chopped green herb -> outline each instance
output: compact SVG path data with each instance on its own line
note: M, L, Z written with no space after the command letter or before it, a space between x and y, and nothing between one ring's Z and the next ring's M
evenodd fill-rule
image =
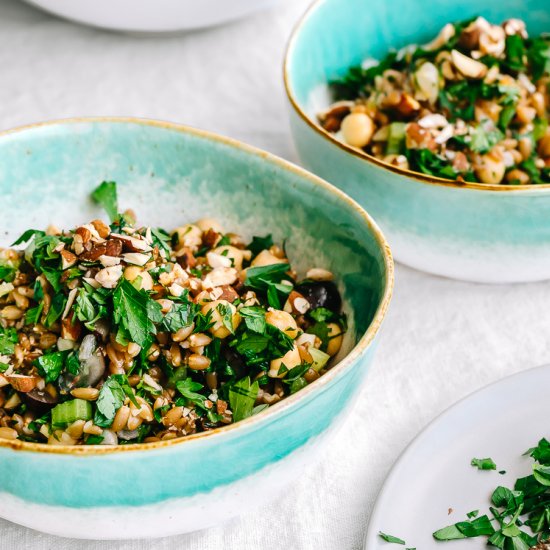
M286 274L290 267L288 263L277 263L272 265L257 267L252 267L248 268L246 278L245 285L250 288L256 290L265 291L273 284L280 283L286 276Z
M40 375L44 377L46 383L55 382L58 378L63 367L66 354L65 352L56 352L44 355L38 358L35 363Z
M330 321L338 316L332 311L323 307L319 307L314 309L309 312L309 316L313 319L318 322L323 322Z
M64 310L67 300L63 294L59 293L54 295L52 299L48 313L44 321L44 325L48 328L52 326L61 316Z
M533 79L536 81L544 75L550 73L550 42L548 36L532 39L527 51L527 55L533 71Z
M406 155L412 165L417 166L421 172L435 176L450 179L456 179L457 173L452 166L448 164L447 160L439 156L427 149L408 149Z
M239 312L243 319L247 328L252 331L258 333L262 334L266 331L265 311L263 308L255 306L250 306L248 307L244 307L239 310Z
M241 380L232 386L229 391L229 399L234 420L239 421L247 418L252 415L254 404L258 394L259 386L258 382L251 383L250 378L246 377Z
M482 458L484 459L473 458L471 461L471 465L481 470L496 470L496 465L492 459L490 458Z
M3 329L0 326L0 355L12 355L15 350L15 345L18 341L17 331L13 328Z
M271 235L266 235L268 236L262 237L254 236L252 242L248 245L248 249L252 252L252 256L254 257L262 251L270 248L274 243Z
M15 246L28 242L32 239L36 237L42 237L46 234L42 231L31 229L24 231L24 233L17 239L11 245L11 246Z
M12 282L14 279L17 271L17 267L6 263L7 264L0 264L0 281L8 282Z
M94 201L102 206L108 215L111 221L114 222L118 216L117 186L115 182L110 182L104 181L93 191L91 196Z
M520 71L524 70L525 66L523 59L525 54L525 49L524 42L521 36L517 35L506 36L506 64L511 71Z
M113 317L115 324L126 330L132 340L143 348L149 346L156 331L155 323L163 321L160 304L151 299L146 292L136 290L132 284L122 277L113 295L113 306L114 310Z
M235 330L233 324L233 312L230 306L223 303L219 303L216 308L221 318L223 325L227 330L230 334L234 334Z
M188 294L187 292L181 296L177 302L175 300L170 310L164 316L162 323L162 328L166 331L174 333L184 327L190 326L197 311L196 305L188 299Z
M203 388L203 385L197 382L195 382L190 378L186 378L176 384L176 387L181 394L191 403L196 405L202 408L205 408L205 403L206 397L198 392Z
M341 99L353 99L364 96L368 86L373 84L376 77L380 75L386 70L394 67L397 57L397 52L390 52L383 60L373 66L366 68L359 66L351 67L344 76L330 83L335 93L336 98Z
M493 527L489 520L485 520L486 515L469 522L460 522L435 532L434 537L438 540L451 540L479 536L488 536L488 544L504 550L515 549L529 550L539 542L548 540L550 536L550 444L546 439L542 439L537 446L523 454L534 458L533 474L517 480L513 489L501 486L497 487L492 493L490 510L497 525ZM531 528L533 535L521 529L524 525ZM477 459L482 464L491 464L488 459ZM468 514L469 519L477 516L477 510Z
M405 541L399 538L392 535L387 534L380 531L378 534L380 538L389 543L397 544L401 545L405 545L406 543Z
M433 533L433 537L437 540L445 541L475 537L483 535L491 536L495 531L487 515L484 515L470 521L459 522L439 530Z
M104 438L103 436L97 435L88 435L85 441L86 446L87 445L99 445L103 442Z
M160 228L151 228L151 232L153 240L154 245L159 247L160 250L164 250L165 253L170 254L170 245L171 237L167 232Z
M513 20L518 26L517 32L510 32L509 23L493 24L479 17L448 24L426 45L409 44L398 51L389 50L380 60L368 59L335 76L328 86L335 103L318 113L319 124L337 139L395 167L449 180L511 185L550 183L550 168L544 164L544 155L538 145L545 133L530 128L530 123L521 113L521 107L540 105L537 109L541 121L546 121L547 116L541 116L542 106L534 96L545 90L550 69L550 38L547 33L531 39L522 31L523 21ZM505 166L498 157L501 149L518 156L525 149L517 143L529 134L534 138L533 156L536 163L529 163L529 168L513 166L508 155ZM356 117L357 122L364 116L368 136L356 143L345 130L348 117ZM484 52L483 40L485 36L501 37L501 44L490 53ZM474 71L461 72L460 59ZM479 157L494 151L496 161ZM512 170L528 171L529 179L518 173ZM490 170L485 166L494 162L498 170Z
M119 408L123 405L126 394L118 379L112 375L106 380L101 388L97 402L97 407L94 418L94 423L99 426L105 428L110 427Z
M68 436L59 432L77 421L93 421L98 428L111 430L118 411L126 404L144 421L134 430L130 423L117 431L119 445L137 444L151 437L162 438L167 430L178 437L215 428L253 416L270 406L265 403L256 404L260 390L284 398L306 386L306 372L311 368L324 372L329 356L319 349L312 350L312 363L284 365L283 357L291 350L297 351L295 340L265 319L270 308L283 309L297 277L288 262L250 268L251 257L273 246L272 236L255 237L248 251L234 234L219 235L192 224L176 230L173 238L161 228L137 227L133 216L118 214L116 184L104 181L93 193L93 199L105 208L113 221L110 226L96 219L73 230L26 231L17 241L25 249L4 251L0 260L0 299L22 284L27 303L24 319L4 319L0 332L0 371L23 377L4 376L6 399L19 398L15 409L1 410L7 426L17 423L15 415L30 415L27 431L18 434L19 439L51 444ZM242 247L246 282L239 278L231 284L211 290L204 280L213 268L206 253L222 246ZM300 336L315 322L326 327L328 321L342 323L344 317L319 307L306 316L289 310L291 328ZM69 431L76 445L113 444L112 438ZM169 426L165 416L174 407L185 407L185 426L180 422ZM205 370L190 368L192 354L204 355ZM18 341L28 356L24 362L15 359ZM31 376L36 395L23 395ZM330 298L340 305L341 299L335 287ZM49 412L37 418L38 402ZM280 380L274 381L275 360L279 366ZM210 312L204 305L216 299ZM222 335L214 320L225 328Z
M497 129L494 129L489 131L485 130L483 126L479 124L475 129L471 137L470 147L473 151L481 153L486 153L496 145L500 141L504 138L502 132Z

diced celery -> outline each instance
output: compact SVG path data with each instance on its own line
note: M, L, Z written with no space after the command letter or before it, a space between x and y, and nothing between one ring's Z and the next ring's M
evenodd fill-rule
M330 358L328 354L316 348L311 347L307 349L313 359L312 367L315 371L319 372L326 364Z
M90 402L80 399L76 399L56 405L56 407L52 409L52 426L55 428L64 428L78 420L90 420L92 417L92 406Z
M386 152L387 155L394 154L400 154L402 151L402 146L405 139L405 123L401 122L394 122L390 124Z

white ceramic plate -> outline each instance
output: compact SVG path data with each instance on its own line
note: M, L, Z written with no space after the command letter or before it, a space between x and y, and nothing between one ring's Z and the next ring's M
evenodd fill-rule
M406 540L406 546L424 550L479 550L487 548L485 537L449 542L437 542L431 536L435 530L466 519L467 512L479 509L481 514L488 512L489 497L498 485L511 487L516 479L531 473L532 458L520 456L541 439L550 437L550 364L508 377L473 394L451 407L427 427L413 442L395 464L379 495L368 525L365 550L387 550L405 547L387 544L378 535L379 530ZM507 474L501 475L496 471L480 471L470 465L470 459L491 457L496 462L497 470L506 470Z
M218 25L240 18L280 2L282 0L26 0L28 3L59 16L83 24L113 30L143 33L159 33L189 30Z

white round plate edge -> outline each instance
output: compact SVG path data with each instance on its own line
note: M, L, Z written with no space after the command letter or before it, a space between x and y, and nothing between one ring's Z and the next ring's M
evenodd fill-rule
M225 6L225 2L218 0L205 0L204 5L197 5L191 0L161 0L161 4L150 2L141 3L140 9L128 10L129 6L133 4L132 0L118 0L109 3L102 0L99 8L97 2L92 0L83 0L76 6L69 0L23 0L28 4L49 14L74 23L103 30L141 35L157 35L186 32L220 26L244 18L271 7L282 0L237 0L229 10Z
M511 391L517 392L521 383L540 392L548 393L548 386L533 384L531 380L546 376L550 379L550 364L546 364L518 372L484 386L461 399L442 412L434 419L411 441L392 466L378 494L368 522L363 549L369 550L398 547L385 543L379 536L379 532L383 531L397 537L405 538L408 547L415 547L415 540L408 540L401 531L392 528L384 529L390 522L386 521L395 501L391 502L391 495L397 482L411 462L415 462L415 453L420 450L433 433L459 413L465 407L483 407L484 399L488 394ZM461 456L460 459L469 470L482 477L471 476L476 485L482 485L482 492L488 496L497 485L513 482L516 478L512 476L507 479L484 476L488 472L475 472L469 464L470 456ZM425 531L431 535L433 530L466 519L459 513L450 515L457 510L449 509L449 519L433 526L424 526ZM515 458L521 459L520 454L545 435L549 435L550 426L545 433L538 433L525 448L513 446L512 452ZM456 549L485 548L484 539L469 539L465 541L460 541L463 545ZM483 512L488 509L488 501L482 498L474 501ZM448 439L442 443L453 443L453 429L441 433ZM438 544L432 540L430 547L445 550L446 546ZM467 545L474 540L478 542L479 546ZM427 550L426 546L417 546L418 550ZM538 403L535 398L528 403L532 405ZM546 407L549 407L546 395Z

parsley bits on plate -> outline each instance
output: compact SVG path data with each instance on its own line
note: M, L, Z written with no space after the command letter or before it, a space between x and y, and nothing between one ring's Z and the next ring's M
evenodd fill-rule
M548 130L548 90L550 43L548 36L528 37L525 22L512 18L497 26L480 17L465 21L445 25L431 42L422 46L410 45L398 51L392 51L381 61L367 60L360 66L353 67L340 79L332 83L334 99L339 100L317 116L322 127L350 146L361 149L393 166L451 180L510 185L550 183L550 134Z
M329 271L314 265L300 281L283 249L268 236L254 238L248 246L237 234L224 232L216 221L205 219L176 228L171 234L159 228L137 226L133 212L119 213L115 182L103 182L91 196L110 216L110 224L97 219L68 232L50 226L46 231L29 229L12 245L19 248L0 250L0 437L61 445L129 444L174 439L246 419L307 386L325 372L340 349L346 326L340 295Z
M365 550L386 548L379 533L393 533L407 542L407 547L435 550L481 550L489 547L504 550L522 550L547 549L550 542L550 444L548 436L548 415L550 407L547 397L550 364L504 378L472 394L454 405L432 422L407 448L393 467L380 492L370 518L364 546ZM518 402L522 406L507 406ZM506 472L497 468L506 466ZM411 494L415 505L411 507Z

